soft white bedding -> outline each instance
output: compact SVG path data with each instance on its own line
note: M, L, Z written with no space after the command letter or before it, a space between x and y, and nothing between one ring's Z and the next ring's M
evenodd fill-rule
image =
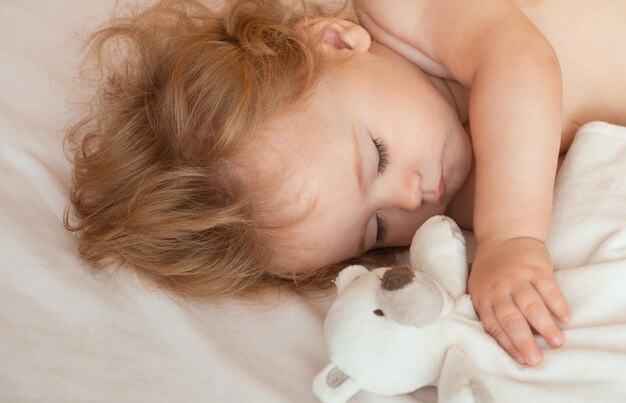
M62 218L68 195L70 166L63 156L61 138L70 114L65 103L75 72L79 37L107 17L114 2L105 0L79 1L2 0L0 4L0 327L0 401L214 402L314 402L310 381L327 360L322 334L322 320L333 295L313 302L292 296L279 307L255 308L231 304L197 304L192 306L146 288L132 276L109 271L94 275L77 257L74 237L63 229ZM626 170L626 139L614 135L606 150L566 160L559 182L552 248L557 264L566 268L626 260L626 212L623 207L626 196L623 174ZM412 402L433 398L431 389L417 396L380 397L363 393L356 396L354 402ZM606 347L611 333L587 332L586 340L590 349ZM609 311L610 325L622 332L626 322L626 311ZM626 287L626 276L620 276L611 290L597 289L599 296L618 292ZM575 320L590 320L587 305L572 305ZM626 350L604 349L612 361L626 360ZM599 174L608 170L612 180L597 188ZM584 287L599 287L592 274ZM609 317L599 315L598 331ZM611 345L622 349L622 340L613 340ZM590 365L582 358L571 365ZM584 186L580 178L591 172ZM559 379L549 379L544 382L558 384Z
M70 166L63 154L61 141L69 116L65 99L75 90L73 81L81 37L106 18L113 7L115 1L93 0L88 2L77 0L40 1L34 0L2 0L0 4L0 196L0 402L32 401L58 402L81 401L146 402L302 402L314 400L309 383L326 358L321 330L326 302L294 298L273 309L213 304L191 306L147 289L129 275L109 272L94 275L78 259L73 236L62 228L62 218L69 190Z
M557 280L572 311L572 319L562 326L565 342L560 349L549 349L544 340L538 337L538 343L544 350L544 362L534 369L517 365L480 329L459 323L456 338L463 340L456 342L464 353L463 366L473 380L482 384L483 390L487 390L495 402L520 403L625 402L626 398L626 214L624 208L626 198L626 128L593 121L579 130L557 179L553 223L547 244L553 258Z

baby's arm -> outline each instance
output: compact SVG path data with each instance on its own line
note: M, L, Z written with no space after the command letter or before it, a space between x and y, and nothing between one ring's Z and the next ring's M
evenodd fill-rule
M550 313L554 313L560 320L567 320L569 313L566 303L553 277L551 260L544 244L550 224L553 190L561 133L561 76L559 64L551 45L511 1L503 0L395 0L387 2L364 0L365 6L370 16L392 34L424 52L436 62L441 63L456 80L471 89L470 118L477 171L474 229L478 244L468 288L485 328L509 354L522 363L538 364L542 355L534 340L529 323L553 346L561 345L562 335Z

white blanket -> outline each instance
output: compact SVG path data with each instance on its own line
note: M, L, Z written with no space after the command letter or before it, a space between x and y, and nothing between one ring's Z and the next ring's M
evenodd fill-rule
M323 319L332 295L314 302L291 296L279 307L251 308L230 303L189 305L147 289L129 275L108 270L95 275L77 258L75 240L62 226L63 211L67 203L70 165L64 158L61 145L63 129L71 115L65 103L74 74L80 37L106 18L115 1L106 0L80 1L2 0L0 4L0 229L0 402L71 402L88 401L127 402L315 402L310 382L327 360L322 334ZM606 146L607 152L585 146L578 140L559 178L559 192L551 247L555 253L555 262L573 274L559 277L576 284L582 293L567 293L574 314L563 349L546 352L545 376L520 374L518 379L555 391L576 392L576 396L594 401L610 398L599 379L606 375L619 376L624 372L625 274L617 266L624 261L626 214L620 206L626 198L622 172L626 172L625 139L616 129L615 134L586 134L589 143ZM423 398L432 402L432 389L415 396L380 397L362 393L354 397L353 402L416 402ZM530 386L516 382L509 391L518 394ZM578 379L568 368L588 368ZM613 181L596 189L602 178ZM550 372L554 365L565 371Z
M553 258L557 280L563 291L572 313L571 321L562 326L566 342L558 349L550 349L542 338L537 339L544 351L544 362L535 369L517 365L479 328L468 326L459 326L457 337L465 355L461 360L465 373L483 384L495 402L564 402L626 402L626 209L626 128L594 121L580 129L559 174L557 181L553 223L547 244Z

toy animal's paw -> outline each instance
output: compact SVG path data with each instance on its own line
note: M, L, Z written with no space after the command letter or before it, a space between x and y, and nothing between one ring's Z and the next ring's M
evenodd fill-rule
M414 239L419 236L423 237L426 236L431 244L445 245L452 241L460 243L460 246L465 247L465 241L462 232L456 223L451 218L441 215L432 217L422 224L416 233Z
M430 218L418 229L413 239L410 251L410 260L412 268L425 272L438 281L441 286L455 299L465 292L467 280L467 260L465 242L462 232L456 223L448 217L439 215Z
M475 377L481 374L470 366L468 357L464 354L462 350L453 346L447 351L442 367L438 387L438 397L440 402L451 403L493 403L494 399L485 384Z
M340 369L332 363L330 363L315 377L313 385L313 391L322 402L327 403L343 403L360 390L359 386Z
M465 240L461 231L457 224L450 218L445 216L439 215L430 218L419 228L413 238L410 252L411 258L411 263L414 268L424 269L424 265L429 266L437 266L437 263L448 263L446 257L462 256L466 260L465 251Z

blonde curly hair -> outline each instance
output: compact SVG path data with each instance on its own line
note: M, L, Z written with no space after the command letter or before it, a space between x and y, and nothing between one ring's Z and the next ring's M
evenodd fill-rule
M129 266L160 287L194 299L211 299L252 294L262 290L287 288L307 291L326 288L339 269L350 262L326 267L308 274L279 276L270 273L273 264L271 242L260 222L257 199L246 188L241 172L229 162L238 148L272 113L305 97L324 69L323 58L315 53L311 40L296 29L298 22L312 15L339 15L314 5L302 3L295 7L270 0L238 0L216 11L197 0L162 0L148 7L131 9L129 15L114 18L87 38L83 69L96 73L90 80L97 85L84 116L70 127L66 136L66 149L74 165L70 205L65 214L64 226L77 234L80 254L95 269L111 265ZM381 258L371 257L371 263L381 263Z

